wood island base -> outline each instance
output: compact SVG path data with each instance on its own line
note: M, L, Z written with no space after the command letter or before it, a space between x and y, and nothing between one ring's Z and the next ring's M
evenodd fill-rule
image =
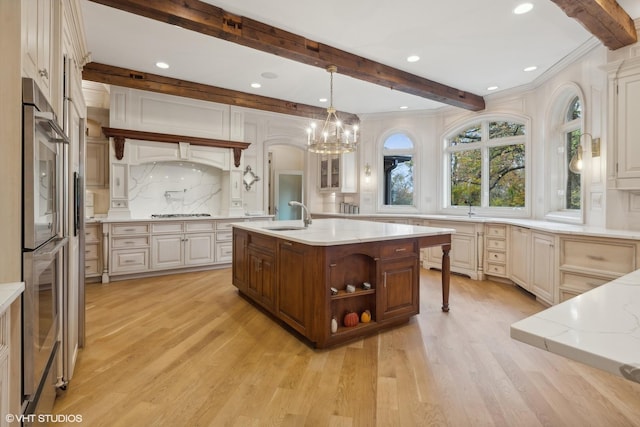
M234 227L233 232L233 283L242 295L305 338L313 347L324 348L372 334L380 330L405 323L413 316L419 313L419 296L420 248L431 246L443 246L442 277L442 311L449 311L449 255L451 234L439 234L370 242L320 246L303 243L286 238ZM363 319L362 315L366 310L369 314Z

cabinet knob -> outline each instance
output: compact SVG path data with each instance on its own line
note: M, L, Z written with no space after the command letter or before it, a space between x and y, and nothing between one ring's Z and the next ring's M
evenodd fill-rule
M40 76L47 79L49 78L48 71L46 68L42 68L44 69L40 69L38 72Z

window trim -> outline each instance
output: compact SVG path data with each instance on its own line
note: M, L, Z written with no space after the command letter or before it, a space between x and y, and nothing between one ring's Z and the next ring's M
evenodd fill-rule
M573 129L581 129L582 134L586 132L585 127L587 112L587 107L584 95L579 85L572 81L558 88L554 94L547 113L547 129L544 148L546 152L546 167L544 171L545 205L544 218L550 221L574 224L585 224L585 176L590 168L585 160L585 167L580 175L580 194L581 206L580 210L566 209L565 202L559 203L558 189L566 189L566 183L568 166L564 159L565 153L559 154L560 147L566 151L566 133ZM577 96L583 109L581 117L571 122L566 121L568 108ZM583 150L583 156L587 155L588 149Z
M419 213L418 205L420 190L420 178L418 174L420 162L420 146L417 139L412 133L405 129L401 128L393 128L383 133L378 140L377 173L377 178L378 182L383 184L378 186L377 196L378 200L377 212L384 213ZM385 178L384 173L384 156L387 154L402 155L411 155L413 162L413 203L410 205L384 205L384 199L385 194L384 182ZM387 139L394 134L404 134L413 144L413 149L403 149L387 150L383 147Z
M531 178L531 120L529 116L511 113L498 113L494 112L465 117L455 122L443 132L441 140L441 168L439 190L439 210L441 214L456 215L468 215L469 208L465 206L451 206L450 185L451 172L449 152L464 151L474 144L478 144L482 158L482 171L489 170L489 159L488 152L490 148L508 145L512 145L514 141L522 141L523 137L519 136L494 139L489 139L488 126L482 126L482 138L480 142L466 145L452 147L448 146L448 139L472 125L478 123L488 123L492 121L503 121L521 123L525 126L524 144L525 148L525 207L504 207L474 206L471 210L476 215L485 216L523 218L531 216L532 183ZM482 178L483 198L488 201L488 196L484 189L488 188L489 175L483 173Z

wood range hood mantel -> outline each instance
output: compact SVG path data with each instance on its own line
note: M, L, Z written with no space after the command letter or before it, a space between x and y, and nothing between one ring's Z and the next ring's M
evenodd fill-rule
M102 127L102 132L106 137L114 139L115 154L117 159L121 161L124 156L124 147L126 139L141 140L168 143L175 143L186 142L195 145L222 148L228 148L233 150L234 160L235 167L239 167L241 162L241 156L242 150L246 149L251 144L246 142L230 141L199 137L160 133L122 129L106 127Z

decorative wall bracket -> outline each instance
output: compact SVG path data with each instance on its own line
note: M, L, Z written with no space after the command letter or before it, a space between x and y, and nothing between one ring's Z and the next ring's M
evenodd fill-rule
M233 150L234 163L235 167L239 167L241 162L241 151L249 147L250 143L241 142L189 136L149 132L132 130L103 127L102 132L106 137L113 138L116 158L121 161L124 156L125 139L130 139L169 143L174 143L187 142L194 145L222 148L228 148Z

